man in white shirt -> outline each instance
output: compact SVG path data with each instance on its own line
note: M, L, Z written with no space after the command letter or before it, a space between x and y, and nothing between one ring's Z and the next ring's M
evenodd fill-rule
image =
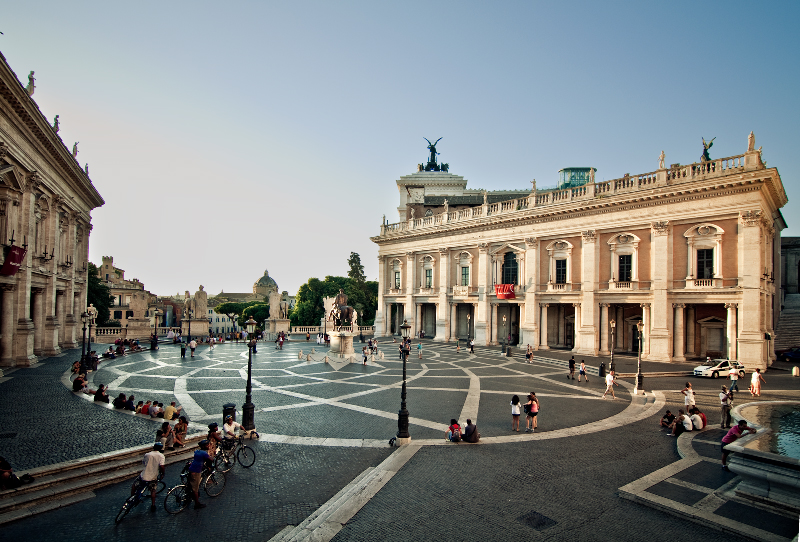
M729 374L730 380L731 382L729 390L731 392L735 391L733 390L739 391L738 384L737 384L739 376L739 369L734 365L732 365Z
M197 346L197 343L194 339L188 343L190 344L188 345L191 351L191 356L193 359L195 351L195 350Z
M227 415L224 421L222 434L224 439L232 439L236 438L236 432L237 428L243 430L244 430L242 425L234 421L233 416Z
M695 411L694 412L690 417L693 427L694 430L702 430L704 426L703 421L700 415Z
M149 485L151 493L151 512L156 510L156 482L165 475L165 458L162 452L164 445L160 442L156 442L153 447L153 450L145 454L143 460L143 469L133 485L131 491L131 495L134 495L142 485Z
M614 375L614 371L609 371L605 377L606 381L607 388L602 397L604 398L609 391L612 393L612 398L616 399L613 388L614 384L618 386Z

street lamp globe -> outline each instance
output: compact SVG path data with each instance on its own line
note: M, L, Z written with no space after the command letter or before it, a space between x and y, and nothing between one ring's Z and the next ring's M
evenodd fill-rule
M408 321L404 319L403 323L400 327L402 336L406 340L409 336L410 331L411 327L407 322Z
M255 328L256 330L257 323L252 317L252 315L250 315L249 320L245 322L246 327L248 334L249 335L253 335L255 332Z

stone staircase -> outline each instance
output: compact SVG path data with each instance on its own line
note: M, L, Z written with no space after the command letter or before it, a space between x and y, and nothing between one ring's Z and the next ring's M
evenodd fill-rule
M13 521L62 507L94 497L93 490L110 484L133 479L141 470L141 463L144 453L153 449L151 444L119 451L43 467L26 471L35 478L34 482L12 490L0 491L0 525ZM165 452L167 465L191 459L195 450L195 444L204 438L204 434L196 434L187 438L185 448Z
M785 349L796 346L800 346L800 294L790 294L785 297L783 306L775 333L776 337L775 344L775 350Z

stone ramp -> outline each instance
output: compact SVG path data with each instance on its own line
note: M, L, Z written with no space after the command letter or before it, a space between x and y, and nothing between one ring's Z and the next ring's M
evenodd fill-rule
M710 428L702 431L684 433L678 438L677 447L682 459L620 488L618 493L621 497L712 528L754 540L766 542L796 540L798 532L798 521L796 515L789 512L778 512L737 497L733 491L741 480L736 474L721 469L721 439L726 430ZM663 432L653 438L671 438Z
M775 332L775 350L785 349L796 346L800 346L800 294L790 294L785 297L783 308L781 312Z

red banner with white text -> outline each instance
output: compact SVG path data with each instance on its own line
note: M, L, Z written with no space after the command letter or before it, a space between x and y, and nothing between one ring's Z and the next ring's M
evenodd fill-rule
M495 284L495 294L498 299L515 299L514 284Z
M0 275L7 276L14 276L18 271L27 251L21 247L11 245L6 254L4 263L0 269Z

